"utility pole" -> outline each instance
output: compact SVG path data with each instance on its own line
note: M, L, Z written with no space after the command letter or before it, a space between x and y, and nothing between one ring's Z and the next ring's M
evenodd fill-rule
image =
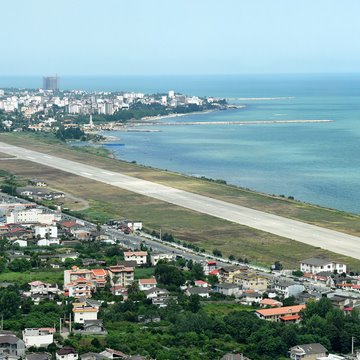
M73 332L72 331L72 321L71 323L72 319L72 316L70 312L69 317L69 333Z
M159 235L159 239L161 242L162 238L162 232L160 227Z
M62 326L62 318L60 318L59 321L59 333L61 336Z

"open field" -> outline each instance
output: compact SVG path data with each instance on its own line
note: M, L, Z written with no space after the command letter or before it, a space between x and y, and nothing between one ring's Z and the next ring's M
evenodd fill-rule
M100 152L102 156L95 156L89 152L88 148L82 151L80 147L70 148L57 140L43 135L22 134L12 133L8 134L0 134L0 140L14 145L23 147L95 166L112 171L121 171L123 174L184 190L255 209L321 226L354 235L360 236L360 216L336 210L324 208L291 200L247 190L233 186L220 184L179 174L147 167L105 157L106 151ZM98 151L97 147L94 151Z
M63 283L63 270L56 271L55 269L50 271L33 271L24 273L22 272L8 272L0 273L0 282L13 282L18 284L22 284L37 280L41 281L46 282L61 284Z
M252 262L260 264L269 264L275 260L279 260L287 266L296 267L298 260L310 256L331 256L347 262L356 272L360 267L359 260L334 255L327 251L250 228L189 210L91 180L37 164L18 160L10 160L1 166L5 170L30 178L36 175L48 181L50 185L62 191L69 192L75 196L90 200L90 208L82 212L90 218L98 217L103 218L125 217L142 219L146 227L150 229L157 229L161 227L163 232L169 232L183 240L194 242L210 251L216 247L220 249L225 255L233 254L238 257L246 257ZM54 144L36 143L33 137L4 137L0 134L0 139L39 150L51 153L58 156L61 150L61 155L74 160L88 163L111 170L117 170L130 175L189 190L193 192L204 193L229 202L246 202L247 206L253 204L268 211L273 208L274 212L279 208L293 214L299 212L304 216L308 216L325 226L336 221L334 228L356 234L359 234L359 216L332 211L281 199L277 199L252 192L240 190L234 187L222 185L166 172L147 168L106 158L89 155Z
M149 278L153 276L154 276L155 268L153 267L151 268L135 268L134 273L134 278L137 279L145 278Z
M254 310L255 309L250 306L242 305L224 301L225 302L209 302L203 301L202 304L202 309L207 313L210 315L217 316L222 316L226 315L231 312L236 311L248 311L253 312Z

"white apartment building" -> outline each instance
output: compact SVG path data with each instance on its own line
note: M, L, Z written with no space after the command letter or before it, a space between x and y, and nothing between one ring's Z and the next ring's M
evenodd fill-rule
M73 306L74 322L77 323L84 324L85 319L86 320L97 320L97 317L99 309L95 306L91 306L85 302L81 302L83 303L74 303Z
M346 273L347 269L347 268L346 264L340 263L335 262L328 259L324 259L310 258L311 259L302 260L300 263L300 270L304 273L309 273L316 274L322 272L334 272L335 270L339 273Z
M46 347L51 344L53 343L53 334L55 333L55 329L53 328L27 328L22 331L23 336L23 340L25 344L26 347L32 347L30 346L39 347Z
M80 278L84 278L87 280L91 280L91 270L85 269L81 269L76 266L73 266L71 270L64 270L64 285L66 285L71 282Z
M142 265L146 264L147 260L147 252L145 251L137 251L133 252L129 251L128 252L124 252L124 257L125 261L136 261L137 265Z
M51 226L35 226L34 229L34 233L35 237L40 237L40 239L51 238L57 238L58 234L58 231L57 226L53 225L49 225Z
M36 208L31 209L17 210L13 210L6 215L6 224L34 224L39 223L49 225L53 224L55 221L59 221L61 218L61 214L51 213L45 213L42 209Z

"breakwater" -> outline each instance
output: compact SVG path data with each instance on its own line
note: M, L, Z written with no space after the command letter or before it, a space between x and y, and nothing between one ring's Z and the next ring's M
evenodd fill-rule
M143 122L133 123L129 126L176 126L182 125L180 126L187 125L255 125L278 124L284 124L319 123L325 123L334 122L334 120L327 120L314 119L310 120L269 120L247 121L212 121L190 122L189 121L183 122Z

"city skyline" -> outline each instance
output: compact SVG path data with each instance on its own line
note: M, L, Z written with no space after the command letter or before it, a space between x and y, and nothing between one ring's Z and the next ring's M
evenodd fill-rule
M281 0L271 2L263 0L247 1L228 0L222 3L200 0L195 3L186 0L177 5L161 0L151 2L140 0L129 3L107 0L99 4L79 0L75 2L69 0L49 2L42 0L31 1L17 0L2 4L5 16L3 20L3 33L6 55L0 58L0 76L24 75L28 76L53 74L70 75L188 75L274 73L309 73L360 72L360 51L356 45L356 35L360 30L357 15L360 9L359 1L348 0L345 6L334 0L313 2L309 0L298 3Z

